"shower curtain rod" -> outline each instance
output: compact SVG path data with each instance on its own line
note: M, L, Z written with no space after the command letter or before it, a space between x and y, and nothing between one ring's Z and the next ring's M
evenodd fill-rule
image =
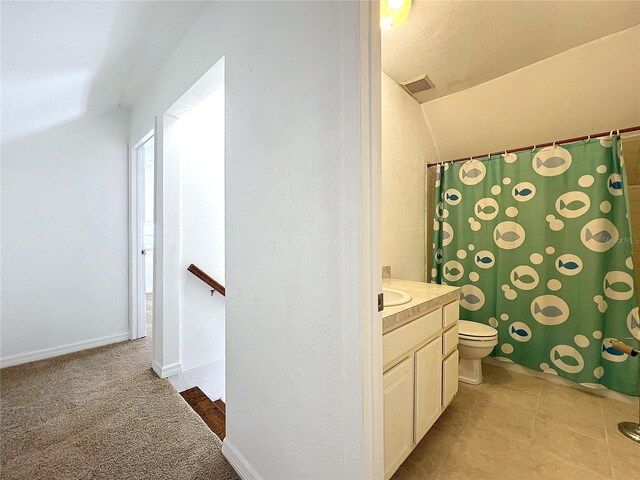
M577 137L552 142L505 150L486 154L460 158L443 162L439 162L427 165L428 168L435 167L441 164L450 164L469 161L473 159L484 158L489 158L493 155L508 153L512 153L544 147L575 142L582 140L586 140L615 134L617 135L636 131L640 131L640 125L617 130L615 130Z

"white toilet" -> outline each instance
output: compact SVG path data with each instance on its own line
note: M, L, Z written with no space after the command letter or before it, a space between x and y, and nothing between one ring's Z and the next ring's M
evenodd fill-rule
M459 381L476 385L482 383L483 379L482 372L481 359L489 355L498 343L498 334L497 330L487 325L475 322L463 320L458 320L459 336L459 340L458 349L460 358L459 365Z

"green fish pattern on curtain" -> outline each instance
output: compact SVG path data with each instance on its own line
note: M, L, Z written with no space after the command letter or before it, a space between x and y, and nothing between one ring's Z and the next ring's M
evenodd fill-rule
M635 284L626 185L618 138L614 136L528 151L492 156L482 161L475 160L437 167L435 199L433 278L434 282L461 287L460 318L490 325L497 329L499 342L492 353L500 360L517 363L538 371L562 376L586 386L611 389L630 395L638 395L637 376L638 360L611 348L610 339L640 338L640 322Z

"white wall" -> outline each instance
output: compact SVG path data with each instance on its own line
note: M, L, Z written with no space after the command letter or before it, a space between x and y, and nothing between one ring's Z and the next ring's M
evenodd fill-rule
M197 385L212 399L224 397L224 364L225 306L224 297L218 294L210 295L210 288L186 270L189 264L194 263L224 285L225 281L225 231L224 204L225 200L224 135L224 87L220 87L178 120L180 144L180 247L181 264L180 311L181 362L183 370ZM205 387L202 383L202 375L187 372L202 365L209 365L209 378L218 379L217 383L209 381Z
M154 140L152 136L144 145L144 211L144 226L145 268L145 293L153 293L153 258L154 243L153 239L154 233L154 211L155 207L154 203L155 195L154 189L155 177L154 172L155 168L154 149Z
M425 246L425 164L437 158L433 142L419 103L409 95L387 75L382 73L382 260L383 265L391 265L392 277L424 282Z
M1 244L2 270L1 353L3 366L55 355L128 338L127 254L128 182L127 169L128 113L118 110L100 117L84 117L2 145L2 233Z
M365 415L361 389L365 382L359 341L349 334L360 331L365 320L359 316L363 304L374 305L373 297L361 300L362 286L350 287L361 272L352 265L364 252L345 253L352 238L347 232L347 219L360 218L362 177L345 172L359 172L360 165L360 8L367 8L355 2L255 2L249 9L244 2L214 2L206 6L132 110L131 138L139 138L157 116L165 124L164 113L192 84L218 60L225 56L226 152L226 362L227 434L224 451L263 478L360 478L365 470ZM177 334L172 317L165 317L167 330ZM159 138L159 155L165 155L166 139ZM175 174L167 164L163 175ZM164 350L163 362L173 361Z
M640 124L640 25L580 46L475 87L423 104L423 111L429 123L441 161L540 143Z

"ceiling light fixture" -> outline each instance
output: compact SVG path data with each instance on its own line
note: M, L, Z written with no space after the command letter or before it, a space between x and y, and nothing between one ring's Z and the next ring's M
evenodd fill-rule
M380 25L382 29L390 29L401 25L407 18L411 8L412 0L380 0Z

